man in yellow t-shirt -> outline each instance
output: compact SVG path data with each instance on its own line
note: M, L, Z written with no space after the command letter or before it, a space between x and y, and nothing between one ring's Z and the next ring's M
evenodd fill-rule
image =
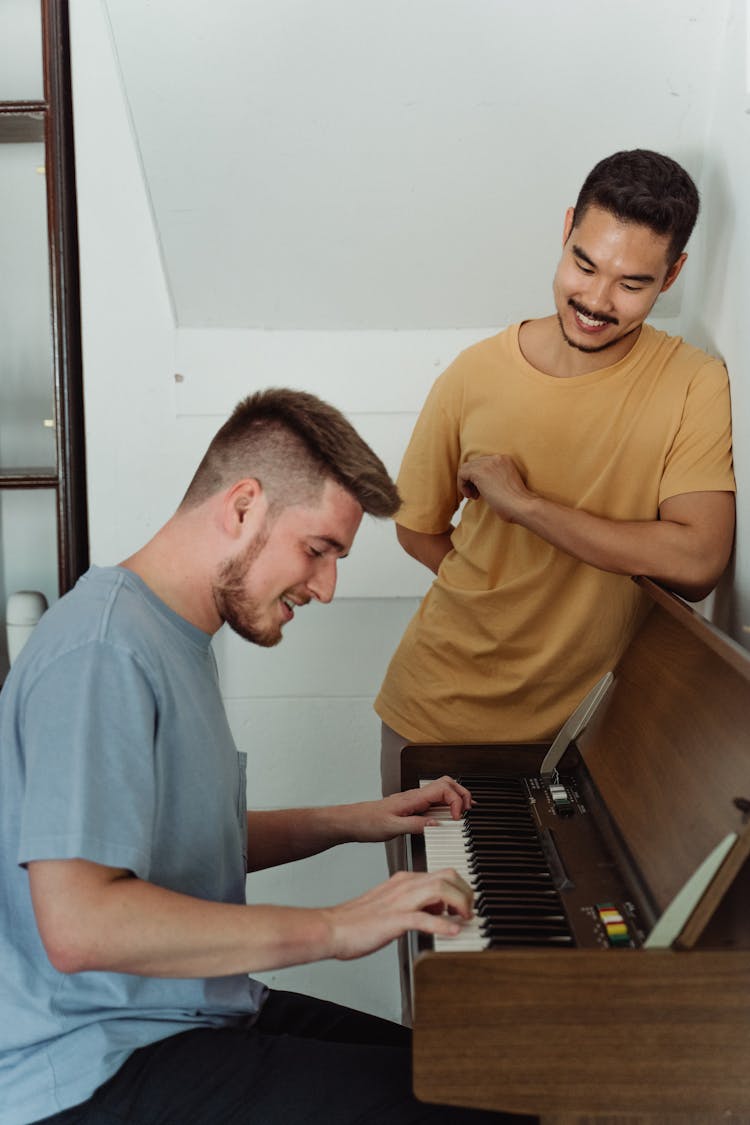
M398 754L404 743L549 739L627 644L642 611L642 596L630 575L648 575L690 600L702 599L713 587L727 564L733 539L734 507L728 380L724 366L696 348L643 324L659 294L671 288L685 261L684 247L698 215L698 193L688 174L668 157L642 150L615 154L596 165L565 218L562 255L553 283L556 315L522 322L462 353L435 383L417 423L397 481L403 500L396 529L403 548L437 575L393 657L375 706L383 721L383 791L398 789ZM465 499L456 527L451 521Z

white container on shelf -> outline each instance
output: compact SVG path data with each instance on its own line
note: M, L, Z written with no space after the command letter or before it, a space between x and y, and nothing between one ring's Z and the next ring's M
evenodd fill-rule
M47 600L42 592L23 590L13 593L8 599L6 613L7 647L11 666L31 634L32 630L48 607Z

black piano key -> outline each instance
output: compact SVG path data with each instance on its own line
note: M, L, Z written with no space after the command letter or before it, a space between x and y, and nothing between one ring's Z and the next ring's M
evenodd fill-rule
M546 945L571 946L575 944L572 934L568 933L541 938L537 935L528 935L508 934L492 935L487 948L494 949L506 946L542 946Z
M463 817L463 844L475 891L475 908L480 927L489 948L517 945L532 946L563 946L575 944L538 832L528 792L522 779L486 776L458 777L471 792L476 804Z
M482 917L490 924L508 924L512 922L532 922L552 928L556 928L562 924L563 928L567 928L564 912L550 910L549 906L537 906L527 903L522 906L516 903L495 903L483 904L479 911Z
M517 903L530 902L543 904L554 905L559 902L559 896L554 888L543 886L532 888L524 888L516 885L504 888L500 887L481 892L475 896L478 901L483 895L497 899Z

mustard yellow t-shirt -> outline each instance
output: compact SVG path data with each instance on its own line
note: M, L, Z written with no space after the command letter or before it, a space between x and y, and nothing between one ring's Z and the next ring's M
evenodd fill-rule
M455 482L458 465L478 455L504 452L513 456L530 489L554 501L614 520L653 520L664 499L684 492L734 489L728 380L724 366L701 351L646 325L625 359L595 373L558 379L532 368L519 349L517 325L468 349L439 377L426 400L405 455L398 481L404 503L397 522L418 532L439 533L448 527L462 501ZM481 500L466 502L438 574L393 656L375 706L383 721L412 741L462 742L541 739L554 734L597 679L614 665L631 636L643 607L643 595L630 578L608 573L571 558L525 528L504 522Z

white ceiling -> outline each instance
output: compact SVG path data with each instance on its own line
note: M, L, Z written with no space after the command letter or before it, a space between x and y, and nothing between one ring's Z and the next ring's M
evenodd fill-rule
M622 147L652 147L671 152L698 175L710 108L711 62L721 28L721 2L692 0L346 0L105 0L178 323L182 327L337 329L483 327L546 312L565 211L592 163Z

